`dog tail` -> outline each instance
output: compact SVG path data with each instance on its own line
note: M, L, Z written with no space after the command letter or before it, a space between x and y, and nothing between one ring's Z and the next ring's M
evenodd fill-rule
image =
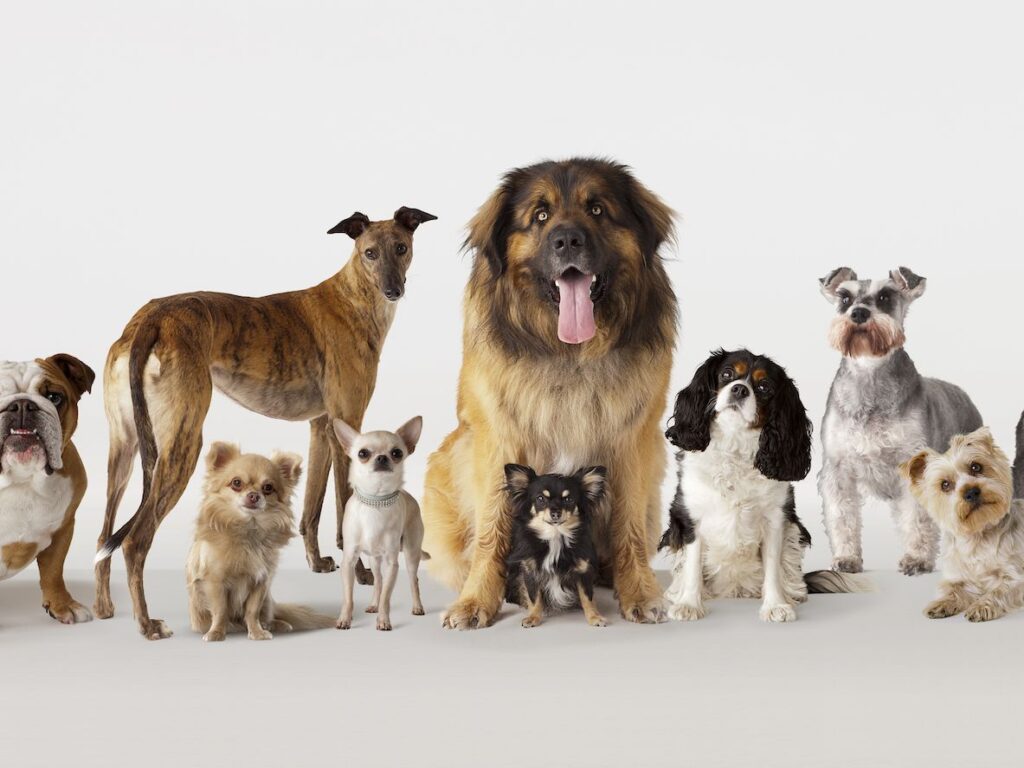
M1016 428L1016 450L1012 473L1013 481L1013 498L1017 499L1024 498L1024 413L1022 413Z
M336 619L324 614L319 613L308 607L291 604L274 603L274 618L288 623L297 631L330 628L335 626Z
M810 572L804 574L804 580L810 594L866 593L876 591L876 586L870 578L861 574L850 574L832 570L819 570Z
M110 557L120 546L132 530L150 494L153 472L157 459L157 448L149 412L144 393L144 373L146 364L159 336L159 323L150 320L141 326L135 336L129 352L129 384L143 473L143 483L142 498L138 511L104 543L93 561L97 563Z

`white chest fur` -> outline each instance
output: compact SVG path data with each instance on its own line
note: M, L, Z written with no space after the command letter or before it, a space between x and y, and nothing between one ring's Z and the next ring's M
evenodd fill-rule
M4 485L4 479L0 479L0 552L9 545L24 544L35 545L37 553L47 548L53 535L63 523L73 492L71 478L61 475L45 475L42 471L23 482ZM10 564L0 556L0 580L13 576L34 559L34 555L25 562Z

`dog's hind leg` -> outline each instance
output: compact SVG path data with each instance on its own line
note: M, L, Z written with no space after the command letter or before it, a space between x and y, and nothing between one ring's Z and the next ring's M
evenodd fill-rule
M328 417L324 415L310 421L310 444L303 512L300 528L304 541L307 562L312 571L322 573L334 571L337 567L333 558L321 556L318 535L323 503L325 498L331 462L331 450L327 435L331 431Z
M863 569L863 559L861 538L863 497L857 485L857 481L848 468L839 463L827 459L818 476L818 488L822 503L825 528L830 542L833 558L832 569L847 573L860 573Z
M331 450L333 474L335 489L336 523L336 542L339 549L344 549L343 533L342 529L345 509L351 493L349 485L349 459L336 437L332 428L328 430L328 439ZM363 585L374 584L374 576L364 565L361 559L356 559L355 574L357 583ZM357 422L346 422L358 429Z
M410 584L410 589L412 601L412 615L424 615L425 611L422 604L418 574L418 570L422 555L423 526L417 514L415 522L407 526L403 542L403 551Z
M925 511L908 491L906 491L892 503L892 513L902 539L904 553L899 562L899 571L908 576L933 572L938 551L939 539L939 530Z

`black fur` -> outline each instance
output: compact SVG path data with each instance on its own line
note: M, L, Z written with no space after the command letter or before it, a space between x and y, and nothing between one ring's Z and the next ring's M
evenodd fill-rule
M511 546L506 562L506 601L526 606L525 595L534 602L545 594L545 588L550 581L557 579L568 593L577 595L579 586L591 600L598 576L597 555L591 533L591 518L597 505L605 495L605 467L591 467L580 470L570 476L550 474L538 476L531 468L514 464L505 466L506 482L505 490L510 496L513 521ZM535 500L548 490L552 499L561 499L562 490L569 490L579 512L579 524L571 540L567 540L551 572L544 570L543 564L550 551L550 543L538 537L528 524L534 517ZM584 482L585 477L591 478L592 482Z
M350 236L353 240L357 238L369 227L370 221L366 215L360 212L355 212L349 217L343 220L328 230L328 234L344 233Z
M768 365L770 379L774 385L774 394L764 403L759 402L759 406L766 415L763 423L755 465L760 472L770 479L791 482L802 480L809 473L811 464L812 426L795 384L782 368L768 358L760 358Z
M392 219L410 231L415 231L419 224L437 219L437 217L419 209L403 206L396 210Z
M797 527L800 533L799 542L803 547L810 547L812 542L810 533L802 523L796 513L795 496L794 488L790 484L786 502L783 508L787 521Z
M1016 428L1016 443L1015 458L1012 471L1013 483L1013 499L1024 498L1024 413L1022 413Z
M680 481L679 481L669 512L669 523L660 541L658 549L668 548L673 551L681 551L685 546L694 542L695 538L695 527L694 522L686 506Z
M714 407L718 389L717 385L719 366L726 358L728 353L721 349L711 353L709 357L696 371L690 384L677 395L672 418L665 434L671 443L684 451L705 451L710 443L710 428L715 415Z

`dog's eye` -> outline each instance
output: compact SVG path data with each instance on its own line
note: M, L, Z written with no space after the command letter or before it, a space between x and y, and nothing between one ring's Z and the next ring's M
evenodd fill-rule
M399 449L396 448L391 450L390 454L392 459L396 461L400 461L403 457L403 452Z
M948 493L952 488L952 484L949 480L945 479L941 481L940 486L943 491Z
M364 448L359 450L357 454L358 458L363 461L367 460L370 456L370 451Z
M763 380L754 385L757 391L763 393L767 392L769 387L767 381Z
M535 500L535 507L539 509L546 508L548 499L542 494L538 494Z
M877 302L880 306L889 304L890 298L889 293L883 292L878 294L877 298Z
M377 252L373 249L366 249L364 253L365 257L370 260L375 260L377 257Z
M268 495L274 492L274 486L269 483L265 483L262 487L262 491L264 495Z
M233 490L237 491L241 490L243 484L241 479L236 477L230 481L230 486Z
M724 381L729 381L733 379L734 375L732 369L725 369L721 374L721 379Z
M599 204L593 204L590 209L591 216L597 217L601 216L603 212L603 207Z
M396 248L396 253L399 255L404 255L407 251L407 247L403 244L399 244Z
M55 406L59 406L64 402L64 397L61 393L57 392L51 392L46 395L46 398Z
M973 462L970 466L970 470L972 474L977 475L983 473L983 466L977 462Z
M851 295L845 294L840 295L840 300L841 304L844 308L850 306L852 299Z
M570 495L563 498L563 504L567 509L571 509L575 506L575 502L574 497Z
M543 209L538 209L535 214L534 217L536 221L541 222L548 220L549 216L547 210Z

